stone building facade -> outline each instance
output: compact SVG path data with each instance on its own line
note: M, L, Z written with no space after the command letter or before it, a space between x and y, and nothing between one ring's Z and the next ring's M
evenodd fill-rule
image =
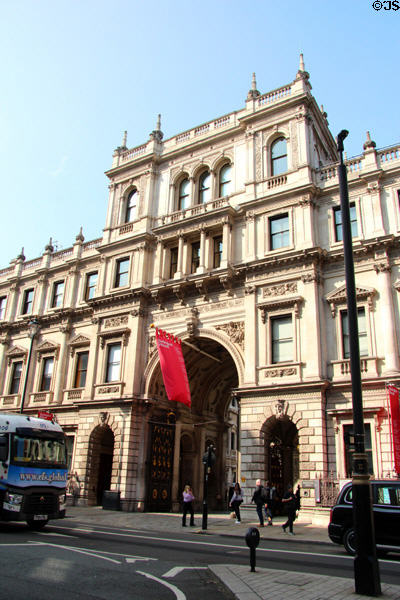
M271 479L281 492L290 483L303 485L303 506L313 509L324 503L320 493L327 479L339 480L350 476L352 444L352 410L348 347L348 332L336 147L325 113L312 96L309 77L302 62L293 82L267 94L259 94L254 77L244 108L164 140L159 121L145 144L128 150L125 139L115 151L109 172L109 200L103 236L87 243L80 231L72 248L55 252L50 241L41 257L27 261L22 253L0 272L0 411L52 411L68 435L72 476L78 484L81 502L101 504L104 490L118 491L124 510L177 510L183 484L190 481L198 499L202 496L204 471L201 457L210 443L216 448L216 461L209 478L209 506L223 508L228 488L238 478L249 501L256 478ZM366 439L371 472L378 476L394 476L385 384L399 382L400 146L377 150L368 133L362 155L347 161L356 278ZM152 324L181 338L192 396L192 408L166 400ZM38 330L28 333L33 318Z

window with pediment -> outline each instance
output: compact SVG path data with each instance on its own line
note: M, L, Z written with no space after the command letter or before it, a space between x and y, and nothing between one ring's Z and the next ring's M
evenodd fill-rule
M296 324L299 318L300 308L304 301L303 297L299 296L282 296L272 300L268 300L260 304L258 307L261 311L262 322L266 325L266 361L268 365L278 365L281 363L295 363L298 361L297 350L299 343L297 337L299 334L299 329ZM273 293L279 293L274 288Z

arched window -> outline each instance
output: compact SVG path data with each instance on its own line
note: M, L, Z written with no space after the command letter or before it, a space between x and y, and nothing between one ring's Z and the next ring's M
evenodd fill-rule
M199 204L205 204L211 200L211 186L210 188L211 180L210 172L206 171L201 174L199 181Z
M219 198L229 195L231 190L231 164L225 164L221 169L219 175Z
M135 188L129 195L127 200L125 216L125 222L127 223L132 221L136 219L137 213L137 191Z
M271 147L271 171L273 176L278 175L287 171L287 143L285 138L281 137L274 142Z
M189 190L190 192L190 183L188 178L184 178L181 182L179 186L178 203L178 210L183 210L188 208L189 207L190 197Z

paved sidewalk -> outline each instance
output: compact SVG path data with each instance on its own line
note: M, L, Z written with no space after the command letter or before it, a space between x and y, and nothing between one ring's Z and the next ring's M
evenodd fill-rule
M367 600L371 597L354 594L354 580L290 571L256 568L256 572L250 572L250 565L221 565L209 565L210 570L230 589L238 600L273 600L283 598L287 600L340 600L354 599ZM249 527L257 526L258 522L254 509L242 509L242 523L236 524L227 514L219 513L208 514L208 526L206 532L201 529L202 517L199 513L195 515L196 527L181 528L181 515L176 513L133 513L104 510L100 507L78 507L68 506L66 519L78 519L84 523L149 531L162 531L175 532L182 536L195 533L202 535L213 534L233 536L243 539ZM272 527L259 528L261 539L274 539L303 542L313 542L331 544L327 534L327 527L313 525L301 516L294 524L295 537L283 535L281 525L284 521L283 517L276 518ZM400 600L400 586L382 584L382 600Z

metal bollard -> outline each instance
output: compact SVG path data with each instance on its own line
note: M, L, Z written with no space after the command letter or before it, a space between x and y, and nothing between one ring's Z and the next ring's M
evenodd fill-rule
M245 540L247 545L250 549L250 560L251 572L255 572L256 560L256 548L259 544L260 536L259 532L257 528L252 527L248 529L248 530L245 536Z

